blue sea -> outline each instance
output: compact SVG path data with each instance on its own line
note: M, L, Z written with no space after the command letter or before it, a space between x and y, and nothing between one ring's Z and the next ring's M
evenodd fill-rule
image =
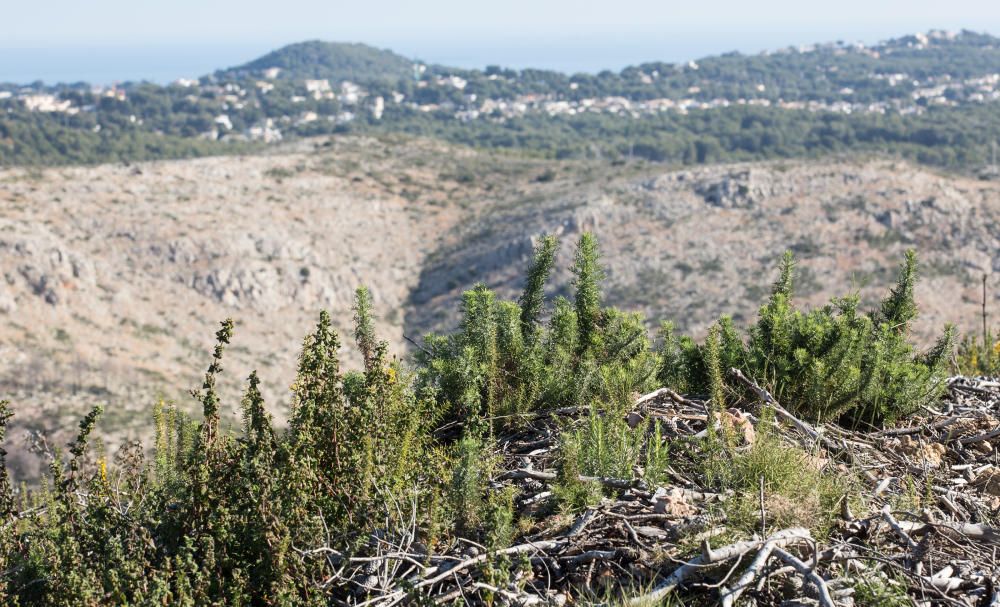
M361 41L427 62L465 68L482 68L490 64L517 69L531 67L573 73L612 70L651 61L682 62L731 51L751 53L830 40L820 32L757 32L750 33L681 34L648 32L643 34L601 35L567 32L544 36L537 35L488 39L370 39ZM222 68L242 64L292 41L253 42L198 44L185 43L117 46L80 46L29 48L4 48L0 40L0 82L29 83L41 80L47 84L81 82L100 84L129 81L169 82L181 78L196 78ZM879 37L872 37L865 42L877 42Z

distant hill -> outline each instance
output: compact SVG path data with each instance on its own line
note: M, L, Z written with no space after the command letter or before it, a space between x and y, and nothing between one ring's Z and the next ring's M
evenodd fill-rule
M183 79L165 86L139 82L104 88L81 85L0 85L0 166L108 162L235 153L289 139L330 134L412 134L478 147L520 149L555 158L641 158L662 163L690 165L783 158L815 158L844 153L889 155L974 174L997 175L994 147L1000 139L1000 39L987 34L935 30L868 45L841 41L774 50L752 55L730 53L678 64L657 62L594 74L489 66L482 70L430 65L414 74L414 60L363 44L311 41L288 45L257 59L197 80Z
M288 45L245 64L217 72L217 76L237 76L245 74L259 75L269 68L281 68L280 79L316 79L347 80L363 83L378 81L394 81L412 75L413 61L388 50L379 49L362 43L339 43L314 40Z

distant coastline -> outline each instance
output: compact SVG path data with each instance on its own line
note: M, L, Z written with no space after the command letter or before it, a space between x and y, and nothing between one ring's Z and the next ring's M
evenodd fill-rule
M552 70L568 73L613 71L650 61L681 62L733 51L750 54L786 46L846 38L825 31L737 33L725 35L699 33L647 32L635 35L589 35L571 32L548 35L538 34L504 39L398 40L359 37L357 41L366 43L430 63L470 69L484 69L488 64L517 69L531 68ZM181 78L196 78L226 66L239 64L293 41L210 43L190 43L116 46L76 46L33 48L0 48L0 82L26 84L41 80L47 84L82 82L99 85L130 81L147 81L163 85ZM858 39L869 44L898 35L899 31L862 33Z

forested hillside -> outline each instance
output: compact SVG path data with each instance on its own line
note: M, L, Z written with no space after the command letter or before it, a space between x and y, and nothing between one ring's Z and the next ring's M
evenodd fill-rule
M223 80L248 75L265 78L265 71L276 68L280 70L277 75L284 79L329 79L337 81L351 81L368 83L381 81L394 82L413 77L413 61L389 51L377 49L364 44L331 43L319 41L308 41L287 46L242 65L217 72L215 76Z
M427 64L364 45L313 41L291 45L240 66L162 87L144 82L94 88L88 85L0 85L0 165L90 163L233 153L286 140L321 134L412 133L483 147L528 150L548 158L584 157L633 158L687 165L732 161L826 156L843 152L879 153L973 173L992 166L1000 130L996 103L1000 97L1000 44L987 34L931 32L871 45L834 43L748 55L733 53L680 64L648 63L615 72L568 74L534 69L514 70L493 66L474 71Z

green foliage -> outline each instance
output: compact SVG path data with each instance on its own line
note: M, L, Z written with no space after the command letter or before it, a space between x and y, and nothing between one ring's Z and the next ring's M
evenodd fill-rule
M589 405L595 397L626 401L632 394L651 387L656 373L656 355L651 352L641 317L600 307L600 269L595 238L585 233L577 246L574 268L576 295L574 303L556 297L548 323L543 325L543 287L557 244L553 239L544 239L539 246L529 272L530 278L520 303L499 301L494 293L481 284L463 294L462 315L459 332L447 337L430 335L425 341L427 352L420 354L419 390L436 395L439 414L463 420L485 432L494 432L497 422L512 423L532 412L554 407Z
M711 329L704 345L675 338L669 326L661 331L659 379L687 390L710 394L713 403L725 403L725 373L736 367L763 383L786 408L811 419L841 421L847 423L878 424L905 416L934 401L942 393L956 334L951 326L928 352L917 352L909 340L909 327L917 312L914 294L917 270L915 253L907 252L895 286L876 312L861 313L857 295L834 299L821 308L802 311L792 304L794 261L789 253L783 257L770 297L760 310L758 319L743 338L730 319L724 317ZM736 385L733 389L738 395L743 388Z
M6 435L8 422L13 417L13 413L10 409L8 401L0 401L0 520L0 524L6 525L9 517L15 513L15 507L9 473L6 466L6 458L7 452L2 448Z
M633 425L626 417L626 407L617 406L601 407L593 405L588 416L563 431L560 436L560 456L557 486L555 492L564 506L571 510L578 510L597 503L602 496L601 486L597 481L580 479L586 477L628 479L638 475L653 483L663 482L669 462L669 447L664 441L658 424L643 420Z
M354 306L355 338L363 357L366 371L370 369L375 362L376 351L378 345L374 327L374 320L372 316L372 299L369 291L365 286L357 289Z
M6 469L0 465L0 603L27 605L323 605L359 602L357 583L336 577L344 558L364 558L381 542L392 542L402 529L412 529L425 545L452 545L458 536L497 549L515 542L524 522L515 520L516 490L497 474L509 464L496 455L498 441L544 422L559 435L553 491L562 510L576 511L599 502L616 482L644 481L652 487L667 483L671 451L691 444L665 441L660 424L633 411L636 397L662 384L708 397L717 419L748 395L725 379L733 366L764 383L786 407L812 418L879 424L930 402L940 391L954 336L950 327L932 350L916 353L906 336L914 315L915 256L908 254L895 287L876 312L859 313L857 297L838 298L818 309L803 311L792 306L794 263L788 255L757 323L742 333L724 316L701 344L663 323L655 351L640 316L601 306L600 267L595 238L586 233L579 241L573 266L575 299L545 300L543 287L552 267L557 242L547 237L538 246L520 302L503 301L482 284L463 294L461 326L452 335L428 337L414 369L388 357L386 343L378 338L371 295L364 287L356 291L353 334L364 366L358 371L342 371L339 337L325 311L301 347L287 430L275 430L255 371L232 409L242 411L242 428L237 434L219 425L229 399L219 389L225 351L233 336L233 321L223 322L201 389L193 393L203 409L200 423L187 419L173 403L153 407L154 445L150 462L140 444L123 447L110 467L101 447L90 443L102 409L87 414L67 452L56 456L34 506L19 512ZM720 490L734 493L723 505L731 530L756 531L761 483L770 527L804 524L821 533L830 526L837 500L849 491L848 480L828 473L814 456L771 436L767 409L753 444L736 449L727 434L697 444L703 457L688 473L703 473ZM483 564L482 578L500 587L524 579L525 562L499 557ZM10 417L9 406L0 401L0 441Z
M549 70L492 68L471 70L431 65L420 75L411 59L366 45L309 41L286 46L251 62L204 77L193 87L132 83L123 84L124 97L102 95L81 82L34 89L72 102L78 113L30 112L17 97L20 86L0 84L1 90L15 94L0 103L0 166L108 162L240 153L264 146L244 141L248 130L269 120L281 125L284 138L337 133L410 133L483 148L517 149L556 158L601 156L686 164L871 153L900 156L933 165L964 169L987 164L1000 131L995 104L982 101L980 88L964 81L997 73L1000 60L997 38L965 31L951 40L934 39L926 49L907 38L859 51L850 47L746 56L734 53L699 59L697 67L652 62L614 72L569 75ZM455 119L456 110L481 110L483 100L511 100L522 94L569 100L621 97L637 105L656 99L729 100L729 107L640 115L587 112L552 116L544 112L502 117L491 112L471 121ZM361 106L402 94L403 103L388 102L379 120L334 97L305 95L304 79L329 79L333 88L345 80L362 85L368 93ZM842 112L778 107L778 102L883 105L885 112ZM919 93L930 81L953 82L944 96L929 101ZM268 67L282 70L268 87L257 87ZM293 124L304 112L313 112L325 119ZM229 132L214 121L224 111L234 128ZM347 110L358 115L346 124L335 118ZM914 76L898 82L884 76L902 73ZM235 89L241 98L239 105L226 101ZM459 77L466 83L459 89L449 76ZM553 174L546 170L537 181L549 181Z
M992 331L988 330L985 335L978 336L974 335L965 335L960 343L954 365L960 374L967 375L1000 376L1000 340L995 337Z
M733 496L724 507L729 525L749 533L759 532L761 489L762 488L768 528L779 529L794 526L804 526L821 535L829 531L839 515L840 500L848 493L849 485L840 472L825 470L825 461L813 456L797 447L784 443L780 437L773 435L771 423L760 423L753 445L748 450L728 450L725 457L705 457L702 473L721 490L733 490ZM773 413L765 411L765 418L773 420Z
M519 302L521 310L521 320L522 332L525 338L531 337L534 333L536 327L540 320L544 303L544 288L552 269L558 245L557 238L548 235L543 237L535 250L533 261L528 271L525 287Z
M858 604L869 605L876 605L880 607L910 607L913 603L907 592L905 582L889 576L880 571L876 573L854 578L854 583L855 596Z
M601 345L598 328L601 322L601 295L600 283L603 279L603 272L599 264L599 256L596 239L591 233L583 233L577 247L573 268L575 295L575 307L578 333L577 344L578 355L582 357Z
M172 406L161 404L154 408L155 452L148 466L139 447L122 460L114 486L109 478L107 461L89 458L89 439L101 410L96 408L81 422L79 435L70 446L68 463L58 457L51 466L51 488L44 493L47 507L22 519L16 528L0 522L0 557L6 565L0 578L0 592L7 603L58 605L141 604L183 604L328 605L331 590L313 582L330 576L334 562L310 556L312 549L356 550L358 538L382 525L408 520L412 508L422 529L442 528L438 511L446 488L427 460L440 456L427 425L426 410L434 401L418 396L400 366L385 359L385 345L375 337L367 293L359 289L357 307L359 348L369 348L365 372L350 381L341 373L337 356L339 342L326 313L322 313L315 332L305 340L294 390L294 404L288 432L276 433L264 403L257 374L252 372L242 399L243 427L239 439L219 428L223 399L217 388L225 347L232 338L233 322L224 322L201 390L193 394L202 402L204 421L196 427ZM6 504L13 504L8 484L0 483ZM7 419L5 404L0 409L0 428Z
M495 467L495 459L482 440L472 436L464 436L454 446L453 464L451 484L448 490L448 496L457 531L466 537L477 537L494 547L505 545L512 539L513 527L513 494L509 489L489 490L487 484Z
M900 270L896 285L892 289L889 295L882 301L879 314L875 320L880 324L886 324L892 329L902 333L906 331L910 322L917 316L917 309L914 297L914 290L917 279L917 266L916 253L911 249L906 252L904 263Z
M396 80L413 76L413 61L396 54L359 43L335 43L316 40L287 45L246 64L217 73L221 77L239 76L243 73L252 73L259 78L265 69L277 67L283 71L278 76L283 79L319 79L346 80L363 83L380 80Z
M710 397L710 409L716 412L720 412L726 408L725 394L720 340L718 327L712 327L706 340L703 357L706 371Z

